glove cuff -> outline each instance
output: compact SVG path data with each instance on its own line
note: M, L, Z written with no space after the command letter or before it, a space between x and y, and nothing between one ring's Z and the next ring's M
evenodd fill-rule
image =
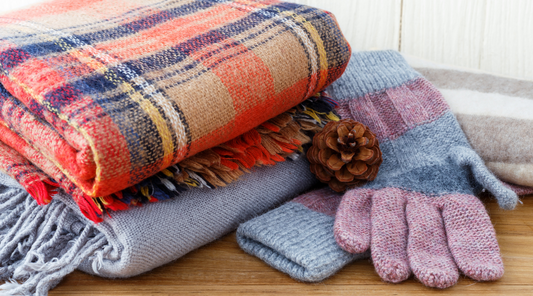
M258 257L274 268L286 273L298 280L309 282L320 281L332 275L344 266L354 260L368 256L368 254L351 254L341 249L336 243L333 233L334 218L322 213L316 212L297 202L290 202L265 214L240 225L237 231L237 240L240 246L245 252Z
M397 51L373 51L369 52L358 52L351 55L350 66L346 69L345 73L328 88L328 92L337 100L341 102L346 101L379 91L385 89L398 87L407 82L422 76L410 67L402 56Z

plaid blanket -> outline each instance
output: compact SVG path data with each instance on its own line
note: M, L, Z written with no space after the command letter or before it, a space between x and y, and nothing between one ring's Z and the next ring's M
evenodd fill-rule
M49 202L53 188L59 186L75 197L82 210L94 220L98 219L91 212L122 197L121 191L191 156L232 139L291 108L326 87L343 73L350 56L350 49L331 14L314 8L275 0L235 1L213 0L136 1L132 0L56 0L0 16L0 131L1 149L0 168L16 179L43 204ZM102 204L97 204L94 198L102 198Z

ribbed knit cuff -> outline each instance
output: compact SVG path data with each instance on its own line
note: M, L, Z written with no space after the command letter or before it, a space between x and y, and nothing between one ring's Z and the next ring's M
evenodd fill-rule
M397 51L372 51L368 52L354 52L351 57L350 61L350 65L342 76L331 85L327 90L336 100L345 101L363 96L367 94L375 93L388 88L393 88L401 85L409 81L421 76L421 75L410 67L402 56Z
M341 249L334 240L333 231L334 217L313 211L299 203L290 202L265 214L240 225L237 231L237 240L240 246L245 252L258 257L274 268L286 273L298 280L309 282L317 282L331 276L347 264L357 259L368 257L368 254L351 254Z

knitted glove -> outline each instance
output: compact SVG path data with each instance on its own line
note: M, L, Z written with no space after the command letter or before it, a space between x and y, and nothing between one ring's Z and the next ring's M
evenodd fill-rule
M397 283L407 279L412 272L424 284L431 287L445 288L454 285L458 279L460 270L466 275L476 280L495 280L503 276L503 266L495 233L489 217L483 205L474 195L484 188L488 189L498 200L500 206L505 209L513 209L518 199L515 193L506 188L489 172L480 158L471 148L451 111L437 90L430 83L409 67L400 55L394 52L354 53L344 76L329 89L331 95L341 103L340 116L351 118L368 126L378 137L383 155L383 161L377 178L364 186L346 192L336 214L334 230L336 240L343 249L352 253L362 253L370 248L375 269L383 280Z
M328 188L324 188L302 195L280 207L240 225L237 231L237 240L240 246L245 252L258 257L273 267L288 274L298 280L311 282L320 281L330 276L347 264L356 259L369 256L366 254L352 254L343 250L336 244L333 233L334 216L342 195L334 192Z

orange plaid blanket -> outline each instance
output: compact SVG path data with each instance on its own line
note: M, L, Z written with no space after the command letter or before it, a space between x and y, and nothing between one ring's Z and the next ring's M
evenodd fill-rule
M304 101L327 86L342 74L350 57L350 48L331 14L315 8L273 0L180 0L168 1L144 0L57 0L0 16L0 135L0 168L19 181L42 203L47 203L54 187L60 186L73 195L82 209L94 221L98 221L102 208L121 198L121 190L131 187L177 163L198 153L233 139ZM102 197L100 206L95 200Z

